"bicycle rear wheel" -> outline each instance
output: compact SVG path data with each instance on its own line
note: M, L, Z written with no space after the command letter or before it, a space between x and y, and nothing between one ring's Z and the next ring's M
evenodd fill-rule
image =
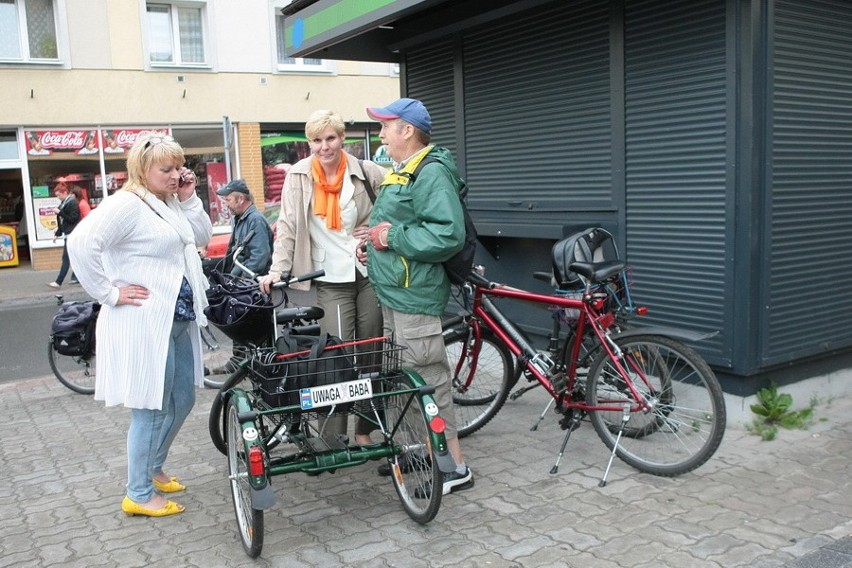
M94 352L88 356L68 356L59 354L53 347L53 341L48 341L48 358L49 364L57 379L65 386L71 390L80 394L94 394L96 374L96 357Z
M502 407L517 378L514 372L513 358L507 347L489 332L483 332L482 339L478 354L469 328L465 327L458 330L445 333L444 340L452 376L452 396L454 404L454 411L459 438L463 438L480 429L492 419Z
M245 440L243 426L238 419L239 411L236 399L232 397L228 403L226 417L227 427L230 439L242 442L231 444L228 449L229 480L238 528L242 544L247 554L252 558L256 558L261 552L264 537L263 510L253 508L252 504L248 457L249 449L252 440Z
M402 392L388 396L384 402L386 406L385 416L387 421L386 428L393 433L390 443L394 446L402 448L402 452L389 458L393 483L405 511L412 519L421 524L431 521L437 513L441 503L443 492L443 476L438 468L437 460L432 459L429 438L428 418L421 398L415 393ZM406 374L399 374L388 378L384 386L385 391L395 391L410 390L416 387Z
M693 470L707 461L720 445L726 427L726 412L722 389L709 366L694 350L679 342L663 336L638 335L614 339L623 353L621 363L629 374L630 381L650 408L649 412L637 411L630 413L616 451L619 458L642 472L662 476L676 476ZM587 380L587 401L589 405L636 406L636 402L611 357L603 350L592 363ZM599 436L609 449L613 448L624 417L623 411L590 411L590 420Z

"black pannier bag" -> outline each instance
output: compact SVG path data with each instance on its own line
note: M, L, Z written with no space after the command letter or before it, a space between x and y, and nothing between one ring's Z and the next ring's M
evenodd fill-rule
M592 227L575 233L555 243L552 249L552 255L553 269L551 282L554 287L561 290L577 290L584 287L580 276L568 268L573 262L596 262L620 260L612 234L599 227Z
M271 407L279 407L300 405L300 389L356 380L358 376L353 363L353 359L338 337L325 333L318 336L291 334L286 331L277 339L275 349L266 351L254 363L254 370L262 376L260 389L263 400ZM335 412L345 412L350 404L338 405ZM323 407L322 411L327 412L332 407Z
M54 349L61 355L79 357L91 355L95 350L95 329L98 315L101 305L96 301L77 301L75 302L64 302L59 308L52 321L51 336Z
M278 306L273 303L270 296L260 291L257 282L212 270L209 276L210 287L206 292L208 303L204 313L208 320L235 342L262 345L269 341L273 332L273 310Z

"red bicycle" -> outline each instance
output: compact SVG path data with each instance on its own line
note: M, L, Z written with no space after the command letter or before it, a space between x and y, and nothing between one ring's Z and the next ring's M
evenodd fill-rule
M715 375L700 355L681 341L695 341L707 336L673 328L625 326L626 318L645 313L644 308L634 306L629 296L625 263L617 259L593 262L572 262L568 268L583 281L582 289L540 294L494 283L474 271L462 289L467 313L445 323L445 342L453 371L453 393L460 435L468 435L484 426L499 411L522 374L531 383L512 394L514 399L533 387L542 386L552 398L532 428L534 431L552 406L560 418L560 424L566 433L551 473L556 473L570 435L587 418L611 453L601 484L605 485L614 455L640 471L661 476L677 476L699 467L714 454L722 440L727 420L723 392ZM547 350L536 349L524 335L496 306L495 299L519 300L549 307L553 317L553 328Z

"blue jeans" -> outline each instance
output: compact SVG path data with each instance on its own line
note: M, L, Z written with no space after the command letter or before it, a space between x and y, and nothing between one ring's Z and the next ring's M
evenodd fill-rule
M56 283L61 285L70 269L70 258L67 249L67 240L66 244L63 248L63 252L60 270L55 281ZM72 271L72 280L74 280L74 276Z
M175 320L170 335L166 366L162 410L131 409L131 420L127 438L128 470L127 496L135 502L144 503L150 500L154 494L152 478L161 472L174 438L192 409L195 401L194 364L191 340L189 332L191 322Z

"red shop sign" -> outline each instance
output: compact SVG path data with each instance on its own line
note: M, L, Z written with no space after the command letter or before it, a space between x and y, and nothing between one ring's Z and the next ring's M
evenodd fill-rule
M25 136L28 154L36 156L43 155L49 155L55 152L71 152L82 155L98 153L96 130L46 130L44 131L27 131Z
M169 128L151 128L147 129L104 129L100 131L103 149L105 153L123 153L134 144L139 137L150 134L168 135L172 134Z

